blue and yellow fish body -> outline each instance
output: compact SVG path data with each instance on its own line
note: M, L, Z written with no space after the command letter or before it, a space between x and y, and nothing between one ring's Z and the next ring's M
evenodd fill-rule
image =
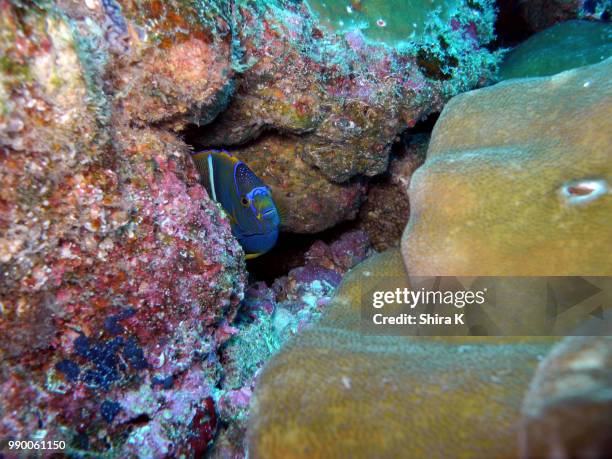
M254 258L270 250L275 244L278 237L280 222L280 216L270 190L249 168L245 163L225 151L204 151L191 155L200 174L202 183L206 187L209 194L214 200L220 203L230 218L232 232L244 249L247 259Z

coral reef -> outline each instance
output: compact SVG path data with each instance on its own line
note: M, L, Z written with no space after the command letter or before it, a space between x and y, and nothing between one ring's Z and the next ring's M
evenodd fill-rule
M537 79L509 80L491 87L462 94L448 103L434 128L425 163L413 176L409 192L412 214L401 244L410 275L612 275L612 259L600 248L612 245L612 234L609 230L609 216L612 211L612 180L609 121L612 117L612 88L609 75L612 70L612 58L601 63Z
M302 5L286 5L281 14L279 2L271 2L265 11L241 9L235 19L243 26L237 33L244 56L251 63L236 82L236 96L213 125L205 129L199 140L203 146L212 146L240 144L254 138L264 129L305 134L300 140L304 145L303 159L309 164L317 166L328 179L341 182L357 174L375 175L386 170L389 147L397 133L414 124L424 114L440 108L445 98L478 83L482 77L487 77L498 56L483 47L492 39L493 9L489 2L473 2L474 8L466 7L460 9L447 21L432 23L427 36L404 51L366 42L359 31L339 35L324 33ZM443 78L434 78L439 73Z
M609 214L609 140L601 120L609 118L609 62L536 82L510 84L467 96L474 107L463 107L461 97L451 104L433 138L424 172L411 176L420 163L427 139L413 137L403 153L390 154L410 129L458 93L489 83L503 53L491 49L495 11L492 0L456 0L439 9L421 2L413 24L399 24L396 17L374 18L371 8L381 2L352 2L353 11L371 27L328 27L302 0L141 0L0 0L0 307L0 439L65 440L69 457L222 457L267 456L272 446L280 456L290 447L311 457L334 435L343 433L337 453L398 452L398 445L414 438L414 454L503 453L532 371L551 343L500 339L453 340L360 338L355 298L368 269L404 275L398 250L352 269L378 248L394 247L410 210L405 192L409 185L416 203L403 248L413 269L457 268L438 251L440 242L418 234L420 223L453 232L471 218L470 209L491 204L500 213L515 201L539 230L555 225L569 249L545 231L509 240L517 247L527 237L542 244L534 254L568 263L570 247L584 250L564 272L598 273L610 271L602 247L611 242L599 225ZM226 147L240 157L272 188L285 212L283 230L313 234L357 217L359 230L312 244L303 263L269 284L249 281L243 250L232 235L227 214L205 193L189 155L195 147ZM492 146L520 159L545 150L545 161L559 161L559 178L541 172L539 186L520 181L520 189L503 189L506 172L490 151L472 153L478 170L474 177L461 164L462 150ZM436 166L456 163L470 183L452 194L428 189L429 179L455 187L452 170L440 178ZM484 139L461 143L448 125L457 106L466 115L456 128L472 136L468 123L482 128ZM532 98L547 114L502 113L521 104L536 113ZM482 269L498 266L493 243ZM254 417L248 421L249 406L259 377ZM431 450L434 429L443 433L438 450ZM502 87L520 102L498 99ZM557 150L561 140L572 149L572 157ZM549 142L531 135L549 128ZM523 230L514 213L510 233ZM569 118L582 124L580 132L570 129ZM446 144L458 149L457 155L443 154ZM495 95L481 107L478 94ZM373 439L363 447L364 425ZM514 272L513 258L500 271ZM420 431L405 430L418 418ZM389 6L406 8L409 3L392 1ZM433 405L418 402L421 396L430 397ZM466 426L458 443L457 425ZM294 443L282 444L283 431ZM447 211L442 222L433 214ZM252 432L246 446L247 422Z
M423 28L424 33L401 48L367 40L361 30L332 32L319 22L302 2L266 2L267 8L260 8L257 2L242 3L235 11L235 41L240 60L233 65L240 70L235 79L235 94L228 106L209 126L188 129L188 139L199 148L239 146L248 142L248 154L258 151L260 133L270 131L283 136L282 141L264 137L256 160L263 159L262 150L270 150L266 156L266 171L278 181L287 175L282 162L269 161L274 152L273 144L282 143L284 152L292 150L301 157L295 170L308 170L305 183L292 185L296 196L315 182L332 192L309 197L305 194L299 206L290 203L287 229L303 232L329 228L339 221L353 217L358 197L353 195L347 207L347 194L335 186L340 183L356 192L359 176L371 177L386 171L391 148L398 134L411 127L430 112L439 111L448 97L488 81L501 55L485 48L493 38L494 9L490 1L462 2L445 20L432 13ZM323 218L309 229L304 227L316 206L346 210L325 222Z
M548 76L573 68L597 63L612 56L612 25L608 23L572 20L558 24L534 35L511 51L504 59L500 66L499 76L503 79L529 77Z
M377 286L380 278L403 275L404 269L401 254L395 249L368 259L347 274L325 314L317 324L299 334L271 359L261 374L256 388L248 430L249 454L257 458L290 457L397 457L515 457L519 451L516 437L522 399L538 363L550 347L551 338L486 338L464 337L432 338L368 336L361 332L361 294ZM367 441L363 440L367 428Z
M411 275L608 275L612 270L609 257L600 250L612 243L608 229L610 172L609 129L611 88L609 78L611 58L602 63L543 78L511 81L458 96L450 101L434 128L425 164L412 175L409 191L412 209L400 250L394 249L368 259L346 274L324 316L315 326L295 337L269 361L257 382L247 434L250 454L257 458L330 456L347 457L516 457L521 450L537 456L561 449L569 454L605 451L609 421L609 338L577 338L563 343L535 370L557 339L552 337L380 336L364 333L361 311L363 295L374 290L388 291L410 286ZM519 293L513 289L510 302L498 295L495 307L488 310L489 318L500 330L512 332L520 321L531 324L541 334L549 329L545 317L549 306L533 308L530 289ZM573 328L572 317L561 318L555 326ZM577 120L582 130L571 130ZM587 437L585 425L594 433ZM512 289L510 280L502 286ZM573 420L583 414L580 424Z

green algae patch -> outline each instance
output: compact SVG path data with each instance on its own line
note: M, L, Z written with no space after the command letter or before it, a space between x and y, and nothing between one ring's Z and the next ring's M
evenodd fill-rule
M309 0L310 7L319 15L321 23L338 32L345 32L360 29L368 39L393 45L402 41L415 39L423 34L430 14L437 12L440 19L449 20L455 8L462 2L456 0L452 1L430 0L355 0L351 1L343 0Z
M608 23L574 20L558 24L534 35L509 53L500 66L500 75L501 79L548 76L573 68L594 64L612 56L612 24Z

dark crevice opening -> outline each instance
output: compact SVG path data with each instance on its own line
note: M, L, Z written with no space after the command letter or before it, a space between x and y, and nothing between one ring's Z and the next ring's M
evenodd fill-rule
M414 127L404 130L400 135L400 142L405 142L410 136L418 134L430 134L432 131L440 115L440 112L432 112L422 119L417 122ZM394 148L402 147L400 144L398 147L397 143L394 146Z
M525 19L521 11L521 5L525 0L497 0L498 13L495 25L496 38L488 47L489 50L496 50L502 48L511 48L517 45L531 36L534 32Z
M151 420L150 416L147 413L143 413L139 415L126 421L125 424L128 425L134 426L136 427L148 424Z
M329 243L339 238L342 234L355 228L357 224L357 220L350 220L338 224L333 227L318 233L302 234L281 232L276 246L269 252L257 258L247 261L247 268L250 274L252 281L263 281L270 285L276 279L287 274L290 270L304 265L306 260L304 256L313 243L319 240Z

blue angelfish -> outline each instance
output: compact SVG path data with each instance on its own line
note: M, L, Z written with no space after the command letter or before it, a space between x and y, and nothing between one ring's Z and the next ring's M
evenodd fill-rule
M232 232L244 249L247 259L254 258L270 250L275 244L278 237L280 221L280 215L272 196L271 190L257 177L245 163L225 151L204 151L191 155L200 174L201 180L212 199L220 203L230 218Z

